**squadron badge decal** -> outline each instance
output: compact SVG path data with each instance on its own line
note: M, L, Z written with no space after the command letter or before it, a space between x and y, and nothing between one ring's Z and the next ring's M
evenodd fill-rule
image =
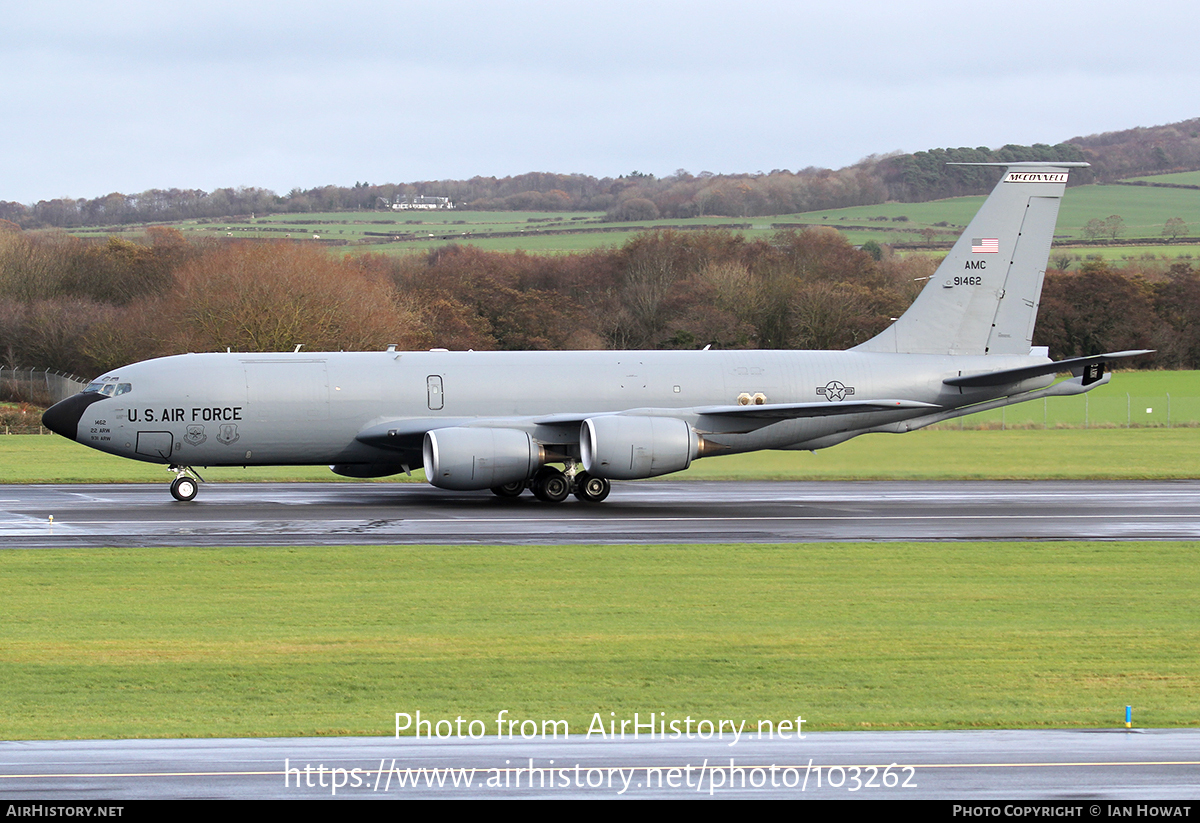
M188 425L184 439L187 443L193 446L199 446L207 440L203 425Z
M222 424L219 428L219 432L217 436L217 440L225 445L231 445L241 439L236 424Z

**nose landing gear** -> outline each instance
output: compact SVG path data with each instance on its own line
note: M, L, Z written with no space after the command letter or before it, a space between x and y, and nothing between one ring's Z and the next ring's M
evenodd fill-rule
M170 485L170 490L173 497L180 502L190 502L197 496L199 482L203 482L198 473L192 467L172 465L167 468L177 475Z

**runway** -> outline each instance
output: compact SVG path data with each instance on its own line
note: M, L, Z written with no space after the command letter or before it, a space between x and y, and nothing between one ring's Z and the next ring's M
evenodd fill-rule
M570 740L364 738L233 740L39 741L0 743L0 795L7 804L24 798L69 802L98 797L113 802L143 798L330 799L483 798L633 798L950 799L958 802L1041 801L1082 807L1076 817L1114 817L1110 802L1194 800L1200 783L1200 730L1151 730L1143 733L1096 729L1092 731L823 732L783 740L718 738L684 740L604 740L573 733Z
M0 741L0 792L7 801L163 798L332 798L336 798L517 797L931 798L973 802L1020 799L1082 805L1087 816L1111 817L1110 801L1195 799L1200 782L1200 730L1150 730L1142 733L1113 731L864 732L806 734L804 740L595 740L574 732L568 741L324 738L253 740ZM533 544L1029 539L1195 539L1200 537L1200 482L645 482L617 484L604 504L543 504L528 496L509 502L485 493L452 493L417 484L206 484L195 503L176 503L163 485L0 486L0 545L8 549L69 546L512 543Z
M340 483L298 484L206 484L192 504L173 501L165 485L86 485L0 486L0 543L7 548L88 546L497 543L516 544L787 542L882 540L1200 539L1200 481L1096 482L889 482L635 482L614 484L612 495L602 504L542 504L529 495L506 501L485 492L449 492L420 484Z

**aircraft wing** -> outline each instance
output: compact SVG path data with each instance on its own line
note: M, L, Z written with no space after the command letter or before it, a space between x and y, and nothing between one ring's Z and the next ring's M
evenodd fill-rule
M917 401L884 399L832 403L827 401L791 404L734 405L702 407L694 411L705 416L724 416L728 417L776 420L854 414L912 409L936 409L941 407L934 404Z
M1152 353L1154 350L1131 350L1084 357L1071 358L1061 361L1025 367L948 378L943 380L944 384L957 387L990 387L1019 382L1026 379L1043 375L1070 371L1076 376L1084 376L1084 386L1103 378L1103 365L1109 361Z
M916 409L929 410L942 408L934 404L910 400L885 399L833 403L826 401L807 403L752 405L724 405L687 408L642 408L611 412L578 413L573 412L527 417L477 418L436 418L428 417L404 418L375 424L361 431L355 439L366 444L399 450L420 451L424 434L431 430L456 427L529 429L536 426L550 426L576 428L589 418L617 416L660 417L681 417L697 415L714 423L717 418L744 421L752 430L779 420Z
M557 414L533 418L532 422L541 425L578 425L588 418L617 415L668 417L680 417L692 415L711 416L725 416L747 419L777 420L912 409L933 409L942 407L933 404L917 401L889 399L832 403L827 401L788 404L740 405L726 405L680 408L640 408L624 410L618 412ZM473 425L502 425L502 421L485 421Z

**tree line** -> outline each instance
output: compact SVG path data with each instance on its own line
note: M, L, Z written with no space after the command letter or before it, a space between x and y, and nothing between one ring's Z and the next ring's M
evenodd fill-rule
M253 186L214 190L153 189L135 194L114 193L91 199L57 198L28 205L0 200L0 218L25 228L134 224L272 213L304 213L382 209L399 199L428 194L449 197L458 207L472 210L603 211L613 220L639 220L713 215L739 217L774 215L895 201L912 202L987 192L999 178L999 169L947 165L952 162L1085 161L1093 165L1072 174L1070 183L1107 182L1138 174L1200 169L1200 122L1200 118L1173 124L1077 138L1055 145L949 148L869 158L837 171L810 167L794 172L784 168L753 174L692 174L683 169L664 177L636 172L614 178L576 174L530 173L522 175L375 185L359 181L351 187L331 185L304 190L297 188L284 195Z
M396 344L403 349L687 349L702 348L845 349L885 329L910 303L938 264L928 256L893 256L887 248L856 249L832 228L779 232L768 239L751 240L727 231L645 233L621 247L552 257L451 245L402 258L374 255L336 257L307 243L208 240L189 243L174 229L154 228L139 240L84 241L61 233L0 232L0 359L6 367L58 368L87 378L129 362L188 351L212 351L373 350ZM1055 358L1141 348L1160 351L1142 366L1200 369L1200 274L1189 263L1131 265L1120 271L1096 259L1070 272L1048 272L1034 344L1047 345Z

